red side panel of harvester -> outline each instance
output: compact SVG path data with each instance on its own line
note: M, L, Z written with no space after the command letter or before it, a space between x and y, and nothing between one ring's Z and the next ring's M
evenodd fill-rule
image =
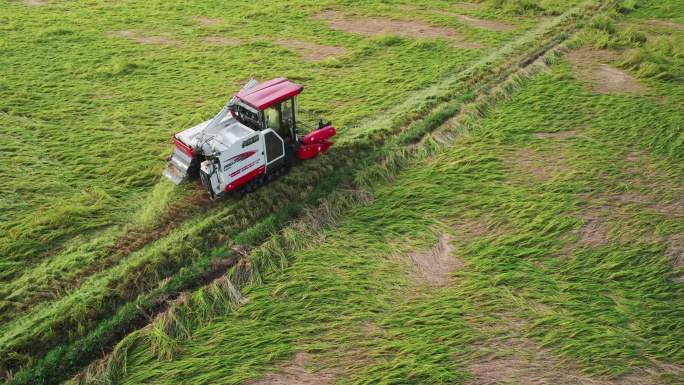
M327 126L309 133L300 140L303 144L299 149L297 153L297 157L302 160L314 157L321 153L325 152L335 143L328 140L328 139L337 134L335 128L331 126Z
M336 129L332 126L327 126L316 130L304 136L301 140L305 145L311 144L315 142L319 142L330 138L336 135Z
M298 158L302 160L311 158L316 156L326 151L335 143L327 140L323 140L323 141L309 145L305 145L301 146L297 154Z

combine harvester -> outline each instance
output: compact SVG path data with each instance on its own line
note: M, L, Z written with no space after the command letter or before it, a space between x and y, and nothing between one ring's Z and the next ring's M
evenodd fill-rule
M296 96L303 90L303 86L290 82L285 78L278 78L260 84L255 80L250 81L214 118L173 136L176 151L170 155L168 167L162 173L176 185L189 181L200 179L203 186L214 201L229 192L239 198L288 172L295 157L303 160L314 157L328 150L334 143L328 140L337 133L330 122L324 124L322 119L303 109L297 107ZM303 121L300 115L306 115L308 119L319 120L316 125ZM310 133L304 135L297 135L300 128Z

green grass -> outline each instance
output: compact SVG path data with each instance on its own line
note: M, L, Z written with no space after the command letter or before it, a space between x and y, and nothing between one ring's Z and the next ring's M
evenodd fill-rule
M482 121L482 130L401 172L390 186L377 185L373 204L349 211L335 227L327 232L323 244L287 256L288 268L269 276L263 285L248 287L243 294L251 299L247 304L194 330L192 337L170 361L142 344L128 352L125 383L190 381L236 383L254 377L271 362L289 358L295 351L308 351L316 357L313 366L319 370L327 366L342 368L341 383L435 383L456 381L468 377L463 368L476 353L471 343L492 338L477 332L478 319L501 320L505 316L527 321L524 334L593 375L616 376L650 363L649 358L682 363L680 330L682 285L667 279L674 276L665 254L664 238L681 232L681 224L674 215L638 206L625 208L606 225L620 230L604 246L584 245L575 238L583 222L581 213L594 206L582 194L607 195L624 191L624 181L634 182L633 190L649 193L654 202L667 198L673 180L683 177L681 163L659 163L653 175L629 171L624 149L652 151L636 143L627 143L610 128L595 127L581 132L593 138L573 137L563 140L534 138L532 133L566 129L567 122L552 111L526 109L535 98L544 97L549 104L576 103L576 110L591 110L594 105L580 81L558 81L553 73L540 78ZM450 288L434 291L412 282L404 253L429 248L436 240L434 228L451 233L458 251L454 255L465 262L465 267L454 272ZM519 151L530 151L542 158L558 156L559 149L569 163L549 181L535 180L528 169L516 167L510 159ZM651 228L655 220L658 224L652 237L630 237ZM632 98L617 95L609 100L617 108ZM484 232L470 233L478 221L485 224ZM655 194L643 185L655 184L664 191ZM572 71L566 64L553 69L562 73ZM600 118L574 124L601 123ZM543 119L548 125L539 126L536 119ZM653 154L654 161L668 159ZM658 108L654 97L649 107Z
M160 293L194 290L213 259L221 258L232 241L242 245L256 245L297 215L298 202L289 207L275 202L273 196L289 195L295 201L313 203L338 187L342 176L333 174L334 164L353 164L355 152L405 130L397 139L404 145L416 142L456 112L467 98L444 104L444 109L415 125L404 125L505 67L524 52L537 48L556 29L558 20L573 20L570 16L538 22L537 15L568 12L571 2L546 3L550 9L525 12L513 22L519 29L508 33L493 33L455 23L451 17L430 11L452 5L435 1L410 14L413 19L453 26L485 45L485 49L469 51L450 47L443 41L415 41L390 35L368 38L332 29L309 17L328 7L367 17L407 18L400 4L303 4L295 10L283 5L267 10L254 4L229 17L208 6L164 3L141 10L135 3L91 4L66 3L61 7L27 7L19 3L10 3L16 18L6 25L7 69L0 78L0 97L7 101L0 122L14 155L0 172L7 183L2 202L10 219L3 223L3 284L2 320L7 333L0 345L4 365L30 367L47 351L58 344L98 337L91 332L116 309L130 309L139 294L146 300ZM239 203L222 202L191 213L165 236L134 252L107 251L125 234L131 239L149 234L170 206L180 212L196 210L196 206L178 203L201 191L176 189L157 181L168 149L168 135L209 117L245 79L285 75L308 86L301 102L330 117L340 126L340 141L333 156L302 165L291 177ZM372 382L383 376L415 375L418 382L434 382L436 378L454 381L466 375L457 364L433 358L466 354L463 345L451 346L442 351L415 352L410 346L431 345L441 324L436 314L430 328L414 330L404 346L394 340L390 351L408 356L389 367L380 361L357 373ZM657 155L681 159L681 138L674 135L676 104L667 102L651 110L638 98L632 101L599 100L601 106L615 109L596 125L629 124L634 118L626 109L643 108L639 124L621 138L637 148L647 148ZM282 37L348 47L348 53L338 59L317 63L303 62L296 52L275 46L271 41ZM278 340L278 326L270 334L281 348L266 358L258 351L237 378L254 377L266 363L292 354L294 339ZM278 241L254 261L254 273L262 279L269 280L269 272L288 266L291 256L277 252ZM511 22L506 14L519 13L493 4L459 13ZM130 30L137 36L163 36L183 44L143 44L115 35L120 30ZM155 355L177 354L184 341L157 334ZM229 35L243 41L239 46L217 47L202 41L205 35ZM339 343L354 324L344 322L319 344ZM458 316L448 327L462 331L461 343L477 337ZM677 98L681 89L655 79L660 95ZM517 134L500 125L491 135L501 144ZM400 314L388 313L373 320L399 328ZM581 103L574 98L572 103L557 100L556 110L577 111ZM42 46L47 55L25 60L26 47ZM30 165L31 172L21 178L10 166L23 162ZM222 18L221 24L201 25L193 16ZM656 215L635 222L639 229L661 219ZM431 308L406 307L408 314L429 313ZM413 367L419 361L426 366L414 373L396 369ZM560 230L579 225L578 218L558 225ZM511 126L527 119L544 119L538 114L509 122ZM38 149L45 156L38 161L28 149ZM431 303L436 308L442 300L460 302L449 296ZM389 341L368 347L383 351ZM331 305L326 311L333 315L341 308ZM408 220L418 220L414 213L406 213ZM299 315L303 321L320 315ZM57 72L53 63L66 63ZM574 93L585 97L575 83ZM432 182L416 180L418 187ZM677 198L669 191L664 200ZM373 293L383 291L380 281ZM482 124L471 120L467 128ZM384 304L370 301L368 308ZM243 26L243 16L253 18ZM43 24L34 23L39 13ZM664 68L677 68L667 61ZM568 111L567 120L577 119Z
M480 354L474 346L502 338L502 334L480 334L477 328L492 323L506 328L512 318L523 325L523 334L589 376L615 377L658 362L683 363L681 326L684 290L667 248L683 230L680 215L665 207L681 199L682 151L677 130L684 122L679 111L683 86L660 80L648 80L649 93L642 95L595 95L584 81L572 77L573 68L557 58L552 71L527 84L508 101L488 110L485 118L470 117L469 127L478 127L443 149L430 150L393 178L367 183L375 195L372 203L349 211L325 235L325 242L311 244L309 249L276 256L282 266L273 266L262 284L244 288L250 302L193 330L191 339L177 350L171 361L144 343L128 349L125 383L177 381L236 383L263 375L261 371L301 350L314 356L310 369L338 368L340 383L452 383L468 378L467 364ZM450 286L437 291L415 283L405 254L427 249L437 241L435 230L451 234L456 256L466 264L452 273ZM666 384L681 381L681 375L661 370L655 379ZM597 220L602 237L593 239L585 234Z

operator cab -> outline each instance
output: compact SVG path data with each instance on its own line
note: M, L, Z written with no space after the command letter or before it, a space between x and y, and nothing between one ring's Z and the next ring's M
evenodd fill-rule
M277 134L280 145L285 154L285 162L289 163L294 157L299 148L297 137L296 103L295 98L303 89L302 85L290 82L285 78L277 78L241 91L235 95L235 102L231 110L236 119L253 129L260 131L271 129ZM276 147L276 143L271 143L271 148Z

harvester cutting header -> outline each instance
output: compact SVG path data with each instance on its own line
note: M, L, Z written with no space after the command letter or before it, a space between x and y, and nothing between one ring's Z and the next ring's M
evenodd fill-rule
M238 92L214 118L173 136L175 151L170 155L168 167L163 171L163 175L176 184L199 179L214 201L229 192L239 198L287 172L295 157L302 160L314 157L328 150L333 144L329 139L337 133L330 122L324 123L323 119L297 106L296 97L303 89L302 85L290 82L285 78L278 78L260 84L254 79Z

